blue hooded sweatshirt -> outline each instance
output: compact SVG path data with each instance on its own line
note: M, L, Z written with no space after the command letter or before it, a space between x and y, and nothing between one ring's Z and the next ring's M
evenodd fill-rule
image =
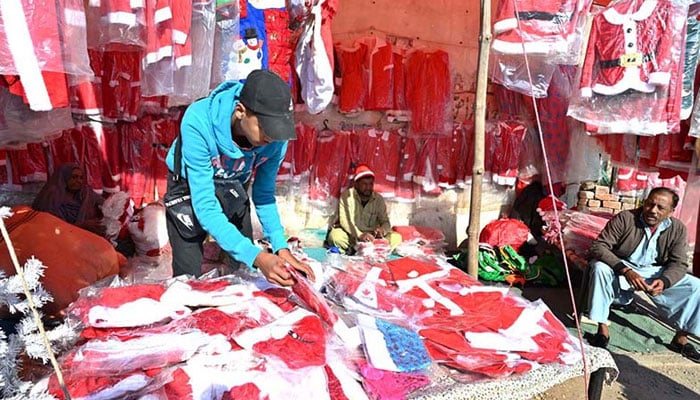
M287 246L275 199L275 182L278 171L287 149L287 141L278 141L248 150L240 149L232 140L231 118L243 84L239 82L228 81L221 84L207 97L196 101L188 107L182 119L180 137L182 141L182 168L181 175L187 178L191 193L194 211L202 227L216 240L220 247L237 260L245 263L252 268L255 259L262 249L257 247L232 224L227 219L216 196L213 178L238 180L245 185L255 172L255 178L252 185L252 201L263 229L263 234L270 241L274 252ZM166 157L166 163L170 171L174 171L174 158L175 146L173 143Z

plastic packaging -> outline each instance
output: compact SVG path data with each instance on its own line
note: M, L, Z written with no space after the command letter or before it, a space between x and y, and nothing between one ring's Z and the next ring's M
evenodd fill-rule
M329 248L327 255L327 260L331 267L344 271L345 269L340 251L337 247L333 246Z
M685 47L683 31L685 26L688 7L687 2L666 0L650 2L639 0L615 1L594 17L577 95L572 98L567 115L588 124L587 131L594 133L633 133L639 135L654 135L678 132L680 128L680 119L683 65L681 61Z

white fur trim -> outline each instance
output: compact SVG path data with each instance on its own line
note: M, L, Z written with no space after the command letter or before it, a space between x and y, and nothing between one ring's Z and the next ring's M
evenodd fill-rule
M492 49L498 53L507 54L523 54L523 46L526 54L558 54L565 53L568 49L568 44L566 40L562 38L558 38L553 42L527 42L521 43L520 41L514 42L498 39L494 39L492 43Z
M187 33L179 30L173 30L172 33L172 39L174 43L183 45L184 43L185 45L188 36Z
M89 0L89 6L92 7L100 7L101 5L101 0Z
M80 27L86 27L86 18L85 13L81 10L65 8L64 12L64 16L67 24L70 25Z
M31 109L35 111L48 111L53 108L38 62L21 2L17 1L0 1L0 15L3 21L8 45L14 64L23 86Z
M631 19L637 21L643 20L649 17L658 4L657 0L645 0L636 12L628 14L621 14L614 8L610 8L604 11L603 15L608 22L615 25L620 25Z
M649 83L658 86L665 86L669 84L671 75L669 72L653 72L649 74Z
M588 98L592 97L593 93L591 88L589 87L585 87L580 89L580 96L584 98Z
M91 326L96 327L129 327L142 326L161 321L167 318L180 318L190 314L190 310L184 307L175 305L167 305L150 298L141 298L131 302L125 303L117 307L92 306L88 312L88 320Z
M493 182L499 185L506 186L511 186L515 185L516 179L516 177L508 177L496 174L493 174L492 177Z
M132 27L136 25L136 15L132 13L124 12L112 12L103 17L106 22L112 24L119 24L126 25Z
M459 306L450 299L444 296L438 292L427 283L429 280L441 277L447 274L447 270L438 271L422 275L420 277L413 279L400 280L396 281L400 293L405 293L416 287L422 290L433 300L438 303L439 303L450 311L450 315L461 315L465 313Z
M254 344L272 339L280 339L286 336L293 327L295 323L307 316L315 315L301 308L297 308L267 325L256 328L245 330L234 338L235 342L242 347L251 350Z
M175 280L161 296L160 302L171 304L178 306L188 306L192 307L207 306L222 306L236 304L252 299L252 291L241 285L230 285L215 291L198 291L185 282Z
M508 18L506 19L500 20L494 23L493 30L494 34L496 34L510 30L516 29L518 25L517 19L513 18Z
M620 168L618 171L618 180L623 179L631 179L633 175L635 172L635 170L630 168Z
M606 95L616 95L624 92L629 89L632 89L644 93L651 93L657 90L655 86L646 82L644 82L639 79L640 73L639 67L630 67L624 68L623 77L621 80L610 86L599 84L595 84L592 89L595 93Z
M172 19L172 12L169 6L167 6L156 10L154 14L154 22L157 24L162 22L168 20Z
M151 380L143 374L139 373L127 377L118 381L114 385L91 394L89 398L103 399L128 397L128 395L132 395L145 387Z
M155 63L161 60L166 57L172 56L172 46L163 46L155 51L146 54L146 63L151 64Z
M598 134L613 133L633 133L639 135L647 135L668 134L668 124L665 122L646 122L638 121L632 122L625 120L620 120L613 122L609 122L602 124L598 124ZM596 123L596 120L591 122Z
M176 67L179 69L183 67L191 66L192 64L192 55L185 55L183 56L177 57L175 61Z
M145 6L145 1L143 0L130 0L130 5L132 9L135 8L144 8Z

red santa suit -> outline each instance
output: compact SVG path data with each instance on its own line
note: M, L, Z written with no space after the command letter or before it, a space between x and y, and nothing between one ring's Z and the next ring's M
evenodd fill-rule
M348 171L350 167L351 142L349 132L341 131L333 132L329 131L324 134L319 136L316 145L316 158L317 162L312 167L309 179L309 199L313 201L319 201L324 202L331 198L338 198L342 190L349 186L348 177Z
M56 13L57 8L55 2L22 0L24 1L0 1L0 53L4 56L0 62L0 69L5 74L18 76L7 79L12 94L21 95L33 111L46 111L68 105L68 92L62 57L62 47L59 39L62 33L59 24L60 18Z
M535 0L508 0L500 2L493 28L495 36L492 47L494 51L505 54L537 53L541 54L556 53L562 54L568 52L569 42L572 41L571 35L579 24L579 16L590 8L591 0L556 0L543 2Z
M668 86L671 76L671 62L673 39L668 31L669 15L672 7L669 2L652 0L644 1L634 0L616 4L597 15L594 19L585 60L582 70L581 85L582 96L590 97L593 92L604 95L616 95L631 89L639 92L650 93L655 91L657 86Z
M352 136L353 140L353 151L355 164L365 163L371 167L375 173L374 190L384 197L394 197L400 160L401 137L397 132L389 131L378 131L374 128L357 132Z

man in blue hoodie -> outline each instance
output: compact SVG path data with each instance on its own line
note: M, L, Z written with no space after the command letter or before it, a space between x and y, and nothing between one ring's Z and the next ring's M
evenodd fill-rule
M191 274L198 277L201 273L203 243L208 232L234 259L252 268L257 267L269 282L285 286L293 284L293 280L285 268L287 264L315 279L309 266L296 259L288 250L275 199L275 183L277 172L286 152L288 140L296 138L289 85L273 72L266 70L255 70L248 75L245 83L231 81L222 83L207 97L196 101L187 108L180 125L181 155L181 176L187 180L190 190L193 209L199 223L206 232L192 239L185 238L180 235L171 216L167 215L167 226L173 254L173 275ZM214 180L239 180L244 191L252 183L252 201L262 226L264 236L270 241L274 254L263 251L253 244L249 200L237 205L236 216L228 219L216 195ZM175 143L167 154L166 163L172 175L174 169ZM174 182L169 178L168 191Z

